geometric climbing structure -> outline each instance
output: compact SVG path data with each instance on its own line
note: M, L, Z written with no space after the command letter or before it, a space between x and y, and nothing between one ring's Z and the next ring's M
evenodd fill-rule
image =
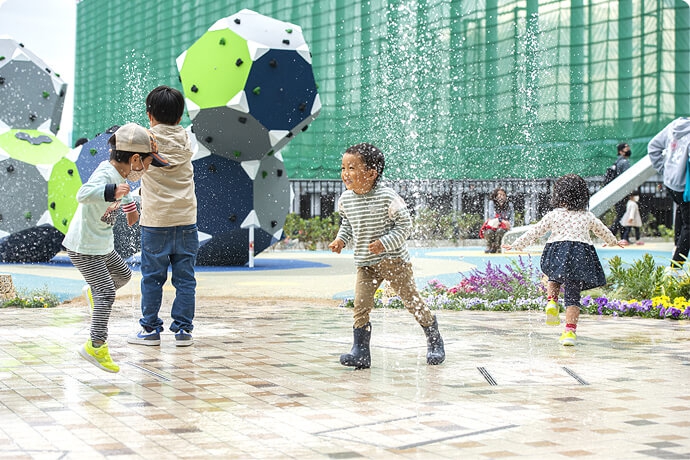
M58 132L67 84L39 58L14 40L3 36L0 41L0 262L41 262L50 260L61 248L61 242L76 207L69 197L78 181L74 176L75 169L63 179L60 171L65 167L64 158L69 149L53 135Z
M57 134L65 98L67 84L36 55L14 40L6 36L0 36L0 123L12 128L35 130Z
M291 200L289 182L279 150L298 134L304 131L320 112L321 105L311 63L311 56L300 27L246 10L219 20L176 60L189 114L192 124L189 129L195 151L194 164L201 246L197 260L198 265L243 265L248 261L249 227L254 229L253 251L257 254L283 238L283 228Z
M283 228L290 204L290 186L280 153L266 155L263 159L241 162L234 161L222 156L212 154L191 135L195 155L193 160L198 208L197 221L201 244L197 258L197 265L243 266L248 262L248 225L254 224L254 252L257 254L283 238Z
M212 153L237 161L259 160L271 152L276 152L307 127L318 115L321 105L312 69L311 56L300 27L245 9L234 15L219 20L177 59L177 63L193 131L201 144Z

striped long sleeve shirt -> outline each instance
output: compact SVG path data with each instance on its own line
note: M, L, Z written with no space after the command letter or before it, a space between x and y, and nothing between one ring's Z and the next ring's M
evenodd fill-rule
M341 225L337 235L346 245L351 244L354 251L355 266L370 266L378 263L385 258L400 258L406 261L411 260L405 243L412 230L412 220L405 202L394 190L389 187L378 185L367 193L359 195L350 190L344 192L339 201L338 209L342 219ZM369 253L368 244L380 239L386 250L380 254Z

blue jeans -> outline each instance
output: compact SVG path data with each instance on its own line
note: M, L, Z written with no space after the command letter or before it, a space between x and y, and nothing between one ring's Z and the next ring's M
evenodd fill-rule
M195 293L196 283L194 267L199 247L197 225L193 224L184 226L170 227L141 227L141 296L142 319L140 321L141 326L149 330L163 331L163 321L158 317L162 301L162 291L168 275L168 267L172 267L172 283L177 291L172 305L171 314L173 321L169 329L174 332L181 330L192 331L195 311Z

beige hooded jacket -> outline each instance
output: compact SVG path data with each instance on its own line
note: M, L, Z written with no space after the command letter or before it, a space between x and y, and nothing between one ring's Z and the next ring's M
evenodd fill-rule
M150 227L171 227L195 224L197 220L197 201L195 193L194 176L194 171L191 160L193 155L189 138L187 132L179 125L172 125L158 124L150 128L157 140L159 152L168 160L170 166L149 168L146 174L141 178L141 208L140 225Z

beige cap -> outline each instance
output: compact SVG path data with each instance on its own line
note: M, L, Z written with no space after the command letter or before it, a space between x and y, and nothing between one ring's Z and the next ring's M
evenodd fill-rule
M168 161L163 158L158 152L156 139L152 132L145 128L135 123L127 123L119 128L113 135L115 138L115 149L122 151L144 153L150 153L153 157L152 166L168 166Z

